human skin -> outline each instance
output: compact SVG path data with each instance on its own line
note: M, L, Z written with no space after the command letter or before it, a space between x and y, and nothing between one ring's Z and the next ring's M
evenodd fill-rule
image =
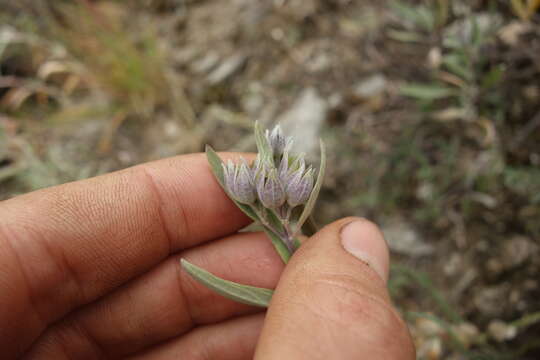
M0 203L0 347L3 359L202 359L414 359L414 349L406 327L390 303L385 283L388 272L388 250L378 228L367 220L348 218L330 224L308 240L293 257L286 270L271 244L262 233L237 233L250 222L227 197L213 177L203 154L193 154L152 162L98 177L29 193ZM268 312L223 298L195 281L180 268L181 257L223 278L250 285L277 289ZM346 250L345 235L359 240L356 248ZM222 158L237 158L236 154L221 153ZM361 260L351 254L360 253Z

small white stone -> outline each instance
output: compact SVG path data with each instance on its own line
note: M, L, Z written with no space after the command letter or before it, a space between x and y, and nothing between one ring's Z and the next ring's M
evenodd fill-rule
M488 332L492 338L500 342L502 342L513 339L517 334L517 328L504 322L500 320L492 320L488 326Z

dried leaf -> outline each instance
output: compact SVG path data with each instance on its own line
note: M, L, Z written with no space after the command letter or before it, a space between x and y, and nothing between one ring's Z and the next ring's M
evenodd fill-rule
M25 87L16 87L9 90L4 96L1 102L8 107L13 110L18 110L27 99L35 93L29 89Z
M191 263L184 259L181 259L181 264L187 273L191 275L194 279L223 296L241 303L262 307L267 307L270 301L274 291L270 289L262 288L240 284L230 281L222 279Z
M296 238L306 220L308 219L314 207L318 197L323 181L325 172L326 164L326 152L324 144L321 139L320 144L321 159L320 166L318 175L317 180L312 191L308 200L298 221L296 225L296 229L292 237Z

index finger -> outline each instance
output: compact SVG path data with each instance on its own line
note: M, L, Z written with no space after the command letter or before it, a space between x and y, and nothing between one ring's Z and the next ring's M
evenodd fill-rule
M0 274L0 323L5 324L0 329L0 345L8 337L33 339L50 323L77 306L90 302L124 282L146 271L175 251L235 232L250 222L228 198L214 178L203 153L177 157L149 163L95 178L38 191L0 203L0 259L3 268ZM228 158L234 154L224 154Z

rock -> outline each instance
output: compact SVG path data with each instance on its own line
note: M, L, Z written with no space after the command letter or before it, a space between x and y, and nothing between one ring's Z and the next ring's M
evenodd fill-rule
M440 338L430 338L421 344L417 351L417 356L419 359L434 360L440 359L442 354L442 342Z
M227 79L240 69L244 64L247 58L244 54L235 54L226 59L215 69L209 74L207 78L208 82L212 85L216 85L222 82Z
M199 50L194 47L185 47L187 48L177 49L171 50L171 54L172 60L175 64L176 65L180 66L193 61L199 54ZM190 65L193 67L193 64Z
M217 53L213 52L209 52L202 57L193 62L190 67L194 72L199 73L206 73L208 72L217 65L219 61L219 57Z
M452 327L452 329L456 337L458 338L465 348L470 348L471 345L475 343L480 333L478 329L473 323L464 322L459 324Z
M488 328L488 332L490 336L498 342L502 342L513 339L517 334L517 328L504 322L500 320L494 320L489 323Z
M473 303L480 313L486 316L496 316L502 313L507 306L507 300L509 293L509 286L506 282L502 284L497 286L486 287L481 290L475 295L473 299Z
M382 230L391 250L401 254L416 257L425 256L434 253L434 247L424 241L419 233L414 229L412 225L399 219L393 219L382 225Z
M430 337L443 335L446 332L444 328L442 328L440 324L433 320L429 318L423 317L419 317L415 323L417 331L424 336Z
M526 33L532 29L530 24L525 22L516 20L504 26L499 30L498 35L502 42L507 45L512 46L517 45L519 40L520 36Z
M328 103L319 94L315 88L305 88L289 110L278 117L278 121L286 134L300 140L295 142L295 150L299 152L303 152L308 155L318 154L319 145L320 129L328 111Z
M307 60L305 65L307 70L314 73L323 71L327 70L332 66L333 60L328 53L323 52L319 52L314 54L311 58Z
M362 80L354 86L353 93L354 96L361 99L366 99L374 97L382 94L386 88L388 82L387 81L385 76L381 74L375 74Z
M538 249L537 245L532 242L529 238L522 236L514 236L508 241L503 245L502 255L503 255L501 260L503 265L504 265L505 269L511 269L519 266L524 264L530 257L536 253Z

